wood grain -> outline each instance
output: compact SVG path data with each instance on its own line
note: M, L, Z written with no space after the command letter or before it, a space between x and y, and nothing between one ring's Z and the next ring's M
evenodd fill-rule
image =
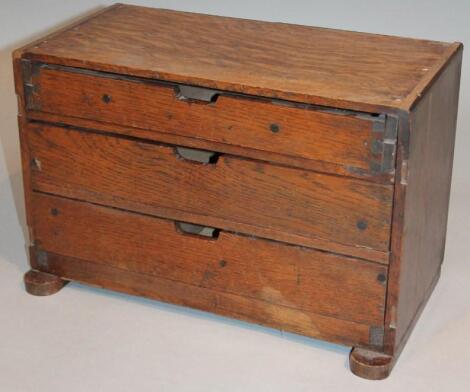
M369 347L369 339L370 329L368 325L338 319L298 310L288 307L273 304L263 301L186 284L145 274L141 274L83 260L48 253L39 269L66 279L80 282L95 286L193 308L254 323L342 344Z
M393 252L388 293L386 350L390 353L398 355L404 345L438 278L444 255L455 135L458 103L462 51L459 51L407 118L409 129L409 141L400 141L406 145L399 152L399 163L402 168L399 173L394 213L394 226L392 238Z
M292 233L301 244L325 246L334 250L335 243L349 245L351 253L368 247L383 253L388 252L391 214L392 187L272 165L228 156L221 156L216 164L205 165L177 158L173 148L110 136L45 125L31 126L29 137L29 147L36 164L33 173L33 188L45 192L155 215L235 231L281 240L286 233ZM324 243L314 243L316 237L328 241Z
M185 234L176 230L174 222L36 193L33 200L36 244L45 251L104 264L118 268L248 297L298 309L342 319L379 326L383 323L385 291L386 267L378 264L239 235L221 232L218 238L209 238L191 234Z
M18 106L27 221L31 234L30 270L24 279L31 293L51 293L70 280L186 306L326 340L354 346L350 356L351 371L364 378L379 379L388 376L438 280L444 253L463 45L178 12L117 4L14 52L13 61ZM177 99L175 83L219 90L216 101L206 103ZM175 154L176 145L216 151L218 159L210 164L195 163ZM206 238L175 229L175 219L221 229L217 238ZM376 123L385 116L399 119L398 138L387 139ZM384 144L395 147L386 173L375 174Z
M70 29L24 50L24 56L44 62L179 82L231 91L370 112L379 112L397 108L406 110L419 97L420 89L424 88L422 81L430 81L459 45L428 41L285 24L254 21L124 5L118 5Z
M231 145L253 150L285 155L294 158L319 161L343 167L344 173L361 172L365 177L382 173L374 173L374 166L381 164L382 153L372 153L372 145L384 138L385 121L376 117L358 116L353 113L329 113L311 108L298 108L281 101L274 103L265 100L224 94L216 95L216 101L205 104L188 100L182 100L177 97L178 85L153 83L137 79L123 79L110 74L83 72L77 69L40 66L35 74L33 80L35 94L30 96L31 104L41 112L151 130Z
M62 115L58 115L36 111L28 111L28 120L33 121L45 122L53 124L64 124L86 130L105 132L113 135L120 134L118 135L130 136L146 140L204 150L215 151L232 155L254 159L265 162L269 162L284 166L325 173L357 178L367 181L384 184L393 184L395 179L395 173L373 174L368 174L368 171L353 170L349 167L333 164L328 162L295 157L284 154L246 148L235 145L213 142L203 139L196 138L126 126Z

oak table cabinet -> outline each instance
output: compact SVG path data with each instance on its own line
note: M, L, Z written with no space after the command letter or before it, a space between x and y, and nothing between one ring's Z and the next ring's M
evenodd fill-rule
M353 347L350 356L351 371L364 378L381 379L389 374L438 279L444 251L463 45L188 13L115 4L13 53L16 90L19 101L19 122L27 218L31 239L30 256L31 270L25 274L26 290L35 295L52 295L70 280L198 309Z

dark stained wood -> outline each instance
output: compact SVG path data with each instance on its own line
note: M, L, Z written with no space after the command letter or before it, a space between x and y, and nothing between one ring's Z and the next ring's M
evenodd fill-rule
M366 348L369 344L369 337L370 329L367 325L306 312L242 296L218 291L161 278L146 274L142 274L74 258L48 253L46 259L42 265L41 270L54 274L63 278L130 294L194 308L287 331L291 331L302 335L319 338L329 341L345 344L357 344Z
M24 280L26 291L30 294L36 296L45 296L52 295L56 293L62 289L68 282L55 275L35 270L29 270L24 276Z
M276 23L262 22L124 5L118 5L68 30L25 49L25 56L45 62L180 82L225 90L323 105L375 112L390 109L408 109L424 88L422 81L430 81L459 45L437 42Z
M385 280L387 271L385 266L331 254L223 232L216 239L193 235L184 234L176 230L175 222L35 193L33 202L34 210L35 236L38 246L45 251L104 264L126 270L156 276L197 286L244 296L276 304L347 320L379 326L383 323L385 292L384 281L380 282L379 275Z
M401 141L402 147L399 151L399 163L401 167L398 173L392 246L393 253L390 270L386 324L386 349L388 353L398 355L404 345L438 278L444 255L456 125L462 55L460 50L432 86L413 109L406 121L405 136ZM409 131L409 139L406 135Z
M360 172L364 176L375 176L374 167L381 164L382 154L372 152L373 143L384 138L385 121L377 117L363 115L359 117L353 113L328 113L324 111L293 107L281 102L276 103L221 94L216 96L216 101L207 104L177 98L178 85L145 82L137 79L120 79L110 74L86 73L73 69L38 66L33 78L34 92L30 97L31 106L42 112L151 130L236 146L261 151L321 162L333 166L340 166L344 174Z
M349 362L351 371L359 377L371 380L381 380L387 378L390 374L395 362L395 358L385 354L355 347L350 351Z
M294 243L336 249L335 243L349 245L348 251L351 255L372 248L382 253L380 262L388 252L391 216L392 187L350 179L276 166L222 155L216 164L203 165L177 158L173 148L98 134L35 124L28 136L32 159L37 162L32 175L34 189L64 196L219 228L264 236L282 241L284 233L292 233Z

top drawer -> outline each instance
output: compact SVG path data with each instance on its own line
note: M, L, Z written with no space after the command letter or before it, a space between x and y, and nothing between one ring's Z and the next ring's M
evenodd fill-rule
M276 101L187 86L58 66L24 62L26 105L29 118L44 119L44 113L61 116L58 121L80 126L87 126L84 120L120 126L151 130L155 139L175 143L174 139L164 139L176 135L187 138L186 142L177 141L177 143L273 161L294 166L358 177L368 177L378 181L390 181L393 175L396 132L396 122L390 117L326 110L284 101ZM201 143L217 143L217 147ZM91 124L95 128L99 128L100 124Z

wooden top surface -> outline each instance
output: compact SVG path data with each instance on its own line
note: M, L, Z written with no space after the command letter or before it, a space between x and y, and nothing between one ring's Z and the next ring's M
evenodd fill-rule
M24 49L25 55L40 61L179 82L231 91L321 105L374 112L380 111L409 110L416 100L461 45L412 39L268 22L255 21L118 4L103 10L79 23L64 29Z

